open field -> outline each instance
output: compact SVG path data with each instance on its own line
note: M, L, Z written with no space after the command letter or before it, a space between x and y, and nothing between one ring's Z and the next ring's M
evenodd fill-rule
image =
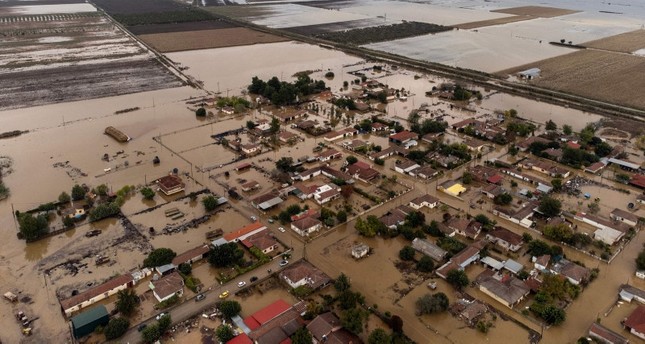
M637 30L628 32L580 44L586 47L591 48L614 51L619 52L632 53L640 49L645 48L645 30Z
M284 30L298 34L305 35L316 35L326 33L333 32L378 26L383 24L383 21L379 19L361 19L357 20L353 20L341 22L313 25L308 25L286 28Z
M524 15L518 15L512 16L502 18L471 22L455 25L456 28L465 30L472 29L489 26L500 25L521 21L533 19L535 17Z
M187 22L181 23L151 24L147 25L139 25L127 28L129 31L136 35L156 34L165 33L205 30L222 29L235 27L235 25L229 23L221 20L210 20L208 21Z
M34 15L22 17L6 18L0 22L0 91L0 108L4 109L40 105L55 102L101 97L179 86L180 82L172 73L159 64L152 54L114 25L104 16L93 13L73 13L58 15Z
M223 29L201 30L193 31L139 35L139 38L162 52L172 52L201 49L215 48L263 43L282 42L288 40L284 38L245 28L227 28Z
M135 1L125 0L95 0L94 3L105 11L110 14L139 14L176 11L182 10L187 8L187 5L182 5L178 2L170 0L139 0Z
M602 51L584 50L569 54L529 64L508 70L503 74L512 74L528 68L536 67L542 70L540 77L532 81L536 85L557 90L581 95L593 99L645 109L645 100L640 96L640 92L645 86L645 82L639 72L645 68L645 58L641 57ZM603 87L599 85L611 85L611 87Z
M492 12L509 14L516 15L526 15L536 17L549 18L561 16L576 13L580 11L558 8L553 7L535 6L522 6L520 7L516 7L496 10L490 11Z

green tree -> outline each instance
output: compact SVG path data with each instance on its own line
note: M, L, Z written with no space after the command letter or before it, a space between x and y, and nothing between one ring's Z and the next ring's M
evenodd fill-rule
M172 323L171 315L170 314L166 314L160 318L157 323L158 328L161 335L165 334L170 328L170 327Z
M151 344L152 343L153 343L158 340L161 336L161 334L159 330L159 326L156 324L155 324L147 326L141 333L143 342Z
M28 241L32 241L37 239L48 232L48 220L46 216L42 214L35 216L29 213L20 213L18 216L19 229L22 237Z
M145 199L150 200L154 198L155 194L155 193L152 189L148 187L144 187L140 191L144 198Z
M446 277L447 282L451 284L452 286L458 290L460 290L468 285L470 282L466 273L462 270L456 269L452 269L454 270L449 271Z
M564 310L560 308L553 305L547 305L541 313L541 317L550 325L558 325L565 321L566 317L566 314Z
M97 195L102 196L107 196L109 189L107 185L105 184L100 184L100 185L96 187L94 191Z
M355 163L359 161L358 160L355 156L351 155L350 155L346 157L346 160L350 165Z
M344 210L340 210L336 215L336 218L339 223L343 223L347 221L347 214Z
M411 246L405 245L399 252L399 258L404 261L413 260L415 255L415 250Z
M425 255L423 255L423 256L417 263L417 269L422 272L431 272L434 268L434 261L429 257Z
M70 201L71 199L70 195L63 191L58 197L58 201L62 203L65 203Z
M344 312L341 317L341 325L348 330L353 333L358 335L362 332L364 327L363 323L367 316L366 312L359 308L353 308Z
M280 130L280 121L275 117L273 117L270 123L270 126L269 131L272 135L276 135Z
M513 199L513 198L510 194L505 192L505 193L500 194L495 196L493 200L495 204L500 205L507 205L511 203Z
M472 174L468 172L464 172L462 176L462 182L465 184L471 184L473 180L473 178Z
M417 314L421 315L442 312L448 309L449 304L449 300L447 296L443 293L440 292L432 295L426 294L418 299L415 303L416 309Z
M179 273L180 272L185 275L190 275L192 272L192 267L190 264L186 263L183 263L178 266Z
M217 338L218 338L221 343L226 343L235 337L235 333L231 327L227 325L221 325L216 329L215 334Z
M595 154L600 157L604 157L610 154L611 153L613 149L609 144L605 142L600 142L602 143L597 144L594 150Z
M86 191L83 187L77 184L72 187L71 194L72 199L76 201L78 200L82 200L85 197Z
M293 166L293 158L289 157L283 157L276 161L276 168L281 171L286 172L292 172L296 170Z
M372 228L368 222L364 220L360 217L358 217L355 223L355 228L362 236L369 237L373 237L377 234L374 228Z
M205 108L203 107L199 107L195 112L196 116L201 117L205 117L207 113Z
M294 344L311 344L313 343L313 339L311 333L308 331L306 327L301 327L292 335L291 339L291 343Z
M253 121L249 120L248 122L247 120L246 127L250 130L255 129L256 125Z
M227 300L219 302L218 307L218 308L222 314L225 318L229 319L239 314L241 310L241 306L237 301L231 300Z
M348 277L343 273L341 273L334 283L334 287L338 292L342 292L350 289L351 288L351 284Z
M130 323L128 320L122 317L112 318L105 327L103 331L107 340L113 340L122 336L128 330Z
M645 248L644 250L640 252L636 259L637 268L640 270L645 270Z
M208 259L210 264L216 267L228 267L241 261L243 257L244 253L238 246L235 242L232 242L220 245L219 245L211 249Z
M381 328L377 328L371 332L368 338L368 344L390 344L391 340L390 336L385 330Z
M133 314L140 302L140 300L136 293L134 289L127 288L129 289L122 290L117 293L117 299L115 303L115 307L118 312L125 316L129 316Z
M556 178L552 180L551 183L554 191L560 191L562 188L562 179L558 178Z
M176 257L176 253L172 249L166 248L159 248L154 250L149 254L147 258L145 258L143 263L145 267L156 267L168 264L170 264L175 257Z
M561 210L561 202L558 200L549 196L544 196L540 201L539 208L538 206L538 211L546 216L550 217L554 217L560 214Z
M211 195L210 195L205 197L202 200L202 204L203 204L206 211L210 212L216 209L219 204L218 200L215 196Z
M572 132L572 127L569 125L565 125L567 124L563 125L562 129L564 134L567 135L571 135L573 131Z
M557 124L551 120L550 120L546 122L546 124L545 129L550 131L555 130L557 130Z

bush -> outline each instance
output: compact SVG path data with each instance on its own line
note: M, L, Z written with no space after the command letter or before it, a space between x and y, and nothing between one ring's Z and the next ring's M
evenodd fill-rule
M176 253L172 249L166 248L159 248L152 251L144 261L143 263L145 267L156 267L164 265L171 263L174 258L176 257Z
M201 117L205 117L206 115L206 109L202 107L198 108L195 112L196 116Z
M144 198L150 200L154 198L155 194L155 193L152 189L148 187L145 187L140 191Z
M211 195L204 197L202 200L204 207L207 212L210 212L216 209L219 204L219 202L217 198L212 195Z
M128 320L124 318L120 317L118 318L112 318L106 326L103 331L107 340L112 340L121 337L128 329L130 324Z
M405 245L399 252L399 258L402 260L406 261L413 260L415 255L415 250L410 246Z

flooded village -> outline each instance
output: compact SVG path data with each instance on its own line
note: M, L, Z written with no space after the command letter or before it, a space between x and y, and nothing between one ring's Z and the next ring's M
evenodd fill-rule
M5 239L0 243L1 343L441 343L502 342L525 343L638 343L645 339L645 241L640 233L645 215L645 136L638 73L643 54L642 3L581 5L573 1L432 2L344 1L257 3L242 1L204 1L46 0L35 3L13 0L0 4L0 228ZM416 69L411 58L428 65Z

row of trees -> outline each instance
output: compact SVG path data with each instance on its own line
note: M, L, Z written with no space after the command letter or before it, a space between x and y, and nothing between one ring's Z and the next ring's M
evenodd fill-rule
M248 91L253 94L261 95L266 98L271 100L272 103L277 106L294 104L301 97L320 92L326 89L325 82L321 80L317 81L312 80L308 75L300 74L295 82L291 83L283 81L282 82L275 76L265 82L257 77L253 77L251 83L248 87Z

